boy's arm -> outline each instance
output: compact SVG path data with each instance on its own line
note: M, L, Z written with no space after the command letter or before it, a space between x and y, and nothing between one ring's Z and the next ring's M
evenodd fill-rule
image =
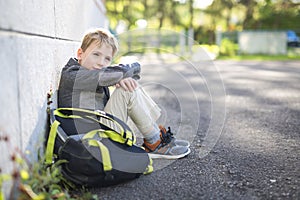
M141 69L140 64L137 62L133 62L135 63L127 64L120 64L116 66L108 67L107 66L107 70L110 70L115 71L115 72L120 70L121 71L124 73L122 79L131 77L132 78L136 80L138 80L140 79L140 75ZM118 83L120 81L119 79Z
M97 85L102 86L111 86L116 84L121 80L125 78L131 77L137 79L139 79L139 75L141 70L140 68L140 64L138 63L133 63L131 64L125 64L127 65L120 64L116 66L111 66L107 67L97 70L88 70L82 67L78 66L74 66L70 67L65 71L62 73L65 73L65 78L69 79L74 81L74 88L80 89L91 90L93 91Z

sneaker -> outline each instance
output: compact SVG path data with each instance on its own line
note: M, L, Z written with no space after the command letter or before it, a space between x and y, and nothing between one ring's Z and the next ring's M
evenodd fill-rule
M180 146L190 147L190 145L189 141L177 139L174 137L170 127L168 127L168 131L161 125L159 125L159 128L161 132L161 136L162 140L166 143L169 143L170 142L175 144L173 145Z
M173 143L171 142L167 143L163 143L165 142L161 139L156 142L157 143L151 144L144 140L143 146L148 153L149 157L153 159L159 158L168 159L178 159L184 157L190 153L190 151L189 147L183 146L177 146Z

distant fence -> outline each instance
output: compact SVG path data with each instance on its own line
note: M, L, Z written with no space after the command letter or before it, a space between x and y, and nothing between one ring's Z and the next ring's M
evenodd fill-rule
M245 31L237 32L239 31L225 32L216 32L216 44L220 47L222 39L228 39L234 43L238 44L238 53L243 54L267 54L271 55L282 54L287 54L287 38L286 31L268 31L258 30L256 31Z
M285 54L287 53L287 39L286 32L284 31L243 31L238 34L238 36L239 52L243 54L268 54L272 55Z
M125 32L117 36L119 40L121 48L120 49L120 55L135 53L156 52L158 53L166 51L169 52L178 53L182 55L186 52L190 52L194 43L193 37L188 37L194 33L190 32L184 33L184 31L178 32L172 30L162 29L161 30L157 29L136 29L129 31Z
M180 55L184 55L192 53L192 48L196 43L191 36L193 33L183 31L179 32L164 29L160 30L156 29L136 29L118 35L120 43L121 49L120 55L135 53L155 52L159 53L165 51L175 53ZM238 54L266 54L270 55L287 54L287 38L286 31L245 31L237 32L239 31L225 32L216 32L216 44L221 47L222 40L226 38L236 45Z

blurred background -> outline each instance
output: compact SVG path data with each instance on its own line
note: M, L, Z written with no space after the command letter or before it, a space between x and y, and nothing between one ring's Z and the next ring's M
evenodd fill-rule
M51 94L57 90L61 69L71 57L75 57L83 35L87 29L97 27L107 28L119 39L121 47L119 58L134 54L158 53L172 55L178 58L193 59L193 61L224 59L250 59L300 60L299 36L300 32L300 0L63 0L40 1L36 0L0 0L0 45L2 49L0 53L1 66L0 81L1 86L0 95L1 112L0 117L0 138L6 138L0 142L0 152L6 152L0 159L0 178L3 173L10 173L16 164L11 158L14 152L27 152L31 160L37 159L38 151L43 149L44 142L49 129L48 111L51 101L55 101L55 97L51 98ZM158 60L157 55L153 57L146 55L152 63ZM3 190L8 196L10 184L6 184ZM1 198L1 183L0 185L0 200Z
M130 52L134 51L143 52L155 49L157 51L164 49L168 51L186 51L190 52L196 45L200 45L217 56L233 56L243 54L255 54L288 55L292 56L299 53L295 47L299 47L300 21L300 0L162 0L111 0L105 2L110 28L113 33L120 35L122 44L121 50L125 52ZM278 50L271 49L273 45L278 45ZM186 36L180 39L180 35ZM245 40L251 40L250 44ZM150 49L144 47L155 47ZM148 31L141 31L146 28ZM184 48L186 44L188 49ZM136 30L130 33L131 30Z

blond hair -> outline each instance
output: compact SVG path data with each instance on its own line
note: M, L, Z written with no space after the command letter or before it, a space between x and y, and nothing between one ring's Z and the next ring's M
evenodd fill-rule
M98 29L93 29L88 31L83 38L81 45L81 49L84 51L95 41L97 42L99 46L102 46L104 44L105 44L112 47L113 53L113 57L118 51L118 42L114 35L109 32L108 30L101 28L96 28Z

